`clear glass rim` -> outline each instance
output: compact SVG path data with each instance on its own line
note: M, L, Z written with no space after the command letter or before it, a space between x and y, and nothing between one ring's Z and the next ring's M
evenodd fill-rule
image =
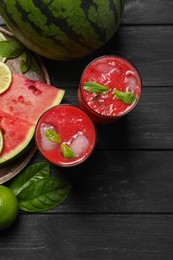
M66 168L76 166L87 160L93 153L96 147L98 139L98 134L96 125L93 119L81 108L76 105L72 105L67 103L63 103L63 104L56 105L46 110L39 118L35 127L35 133L34 137L35 141L36 144L38 149L44 158L52 164L56 166L63 167L61 168ZM70 163L66 165L64 164L60 164L53 162L46 157L41 150L37 140L37 132L39 128L38 126L39 126L40 121L46 113L52 110L62 106L66 106L73 107L77 109L86 115L89 119L93 126L94 132L94 143L92 148L88 155L86 156L82 159L77 162L75 161Z
M107 54L109 55L103 55L98 57L94 59L90 62L88 64L83 71L81 77L80 76L80 81L79 86L80 96L85 105L88 109L89 110L98 117L105 119L114 119L118 118L127 114L136 107L137 103L140 101L141 97L142 87L143 89L142 79L138 69L137 68L129 59L126 59L120 56L112 54ZM101 114L92 109L88 104L84 98L82 92L82 87L83 87L81 83L82 81L83 76L88 68L90 67L90 65L97 61L103 59L109 57L114 57L124 61L127 63L129 63L136 71L139 77L140 81L140 95L138 99L129 107L129 109L122 113L118 115L114 116L110 116Z

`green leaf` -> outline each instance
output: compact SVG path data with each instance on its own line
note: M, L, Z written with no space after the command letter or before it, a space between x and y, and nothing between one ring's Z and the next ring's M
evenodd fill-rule
M125 103L128 104L133 104L133 103L136 99L135 95L129 92L124 92L117 90L115 90L114 93L115 97L120 100L121 100Z
M21 170L20 174L15 177L11 183L9 187L14 193L17 196L19 194L27 187L32 183L36 182L39 180L49 176L50 172L50 167L48 163L42 162L40 163L36 163L32 165L29 166L22 171Z
M89 92L100 94L104 94L108 92L109 88L109 86L105 86L97 83L95 82L85 82L84 85L84 89L88 91Z
M63 143L61 146L61 150L64 157L67 158L74 158L75 156L74 152L73 151L67 144Z
M61 180L55 177L48 177L50 178L46 178L36 181L38 182L34 182L27 187L19 194L18 194L17 198L19 202L19 208L24 211L35 212L41 212L56 207L61 203L68 197L69 193L71 187L68 184Z
M39 74L41 73L40 68L37 62L32 54L30 53L31 62L30 66L32 71L33 71Z
M31 58L28 52L26 51L24 51L21 56L20 67L20 69L23 74L27 72L30 68L31 62Z
M12 40L6 40L4 41L0 41L0 55L1 57L12 58L16 58L24 51L25 47L19 42L15 40L11 41Z
M57 132L52 129L47 129L45 133L47 138L52 142L55 143L60 143L62 140L60 136Z

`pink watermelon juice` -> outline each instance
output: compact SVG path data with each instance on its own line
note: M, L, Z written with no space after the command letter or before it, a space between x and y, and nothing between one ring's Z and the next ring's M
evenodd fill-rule
M78 97L80 106L94 119L96 123L109 123L113 122L117 119L126 114L134 108L138 102L140 98L142 85L141 78L136 68L128 61L123 58L117 56L111 55L100 57L92 61L85 69L81 77L80 84L78 91Z
M44 157L51 162L59 166L63 166L64 167L77 165L87 159L95 148L97 136L96 131L95 125L91 119L84 111L77 107L71 105L65 104L54 107L45 112L40 118L37 125L35 134L37 146Z

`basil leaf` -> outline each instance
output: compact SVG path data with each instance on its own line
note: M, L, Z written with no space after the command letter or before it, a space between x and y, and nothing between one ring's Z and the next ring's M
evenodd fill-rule
M22 211L37 212L41 212L56 207L65 200L68 196L71 187L68 184L61 180L55 177L48 177L50 178L46 178L36 181L38 182L34 182L27 187L19 194L18 194L17 198L19 202L19 209L24 210Z
M75 156L75 155L72 149L66 144L62 144L61 147L61 151L64 157L67 158L74 158Z
M25 47L19 42L15 40L11 41L12 40L6 40L4 41L0 41L0 55L1 57L12 58L16 58L24 51Z
M128 104L132 104L136 99L135 95L129 92L124 92L117 90L115 90L114 93L115 97L120 100L121 100L125 103Z
M84 85L84 89L88 91L89 92L101 94L104 94L108 92L109 88L109 86L105 86L95 82L85 82Z
M31 58L28 52L26 51L24 51L21 56L20 67L20 69L23 74L27 72L30 68L31 60Z
M32 183L36 182L39 180L49 176L50 172L50 167L48 163L43 162L41 163L36 163L32 165L29 166L22 171L21 172L21 173L14 178L9 187L13 192L16 196Z
M49 140L54 143L60 143L62 140L60 136L57 132L52 129L47 129L45 133L45 134L48 139Z

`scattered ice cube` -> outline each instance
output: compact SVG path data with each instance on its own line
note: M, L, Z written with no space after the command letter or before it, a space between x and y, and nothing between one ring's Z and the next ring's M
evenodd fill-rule
M56 131L54 127L55 126L49 125L51 124L42 123L40 128L41 136L41 144L43 149L47 151L49 151L55 149L58 145L58 143L51 142L46 136L46 134L45 134L48 129L52 129L52 130Z
M82 153L86 152L87 148L88 150L89 145L89 141L86 136L82 133L78 135L76 135L76 136L69 145L77 157L78 156L82 154Z
M125 81L127 85L126 91L133 93L135 93L137 88L137 80L135 76L131 73L132 74L127 74L126 78L125 76Z

